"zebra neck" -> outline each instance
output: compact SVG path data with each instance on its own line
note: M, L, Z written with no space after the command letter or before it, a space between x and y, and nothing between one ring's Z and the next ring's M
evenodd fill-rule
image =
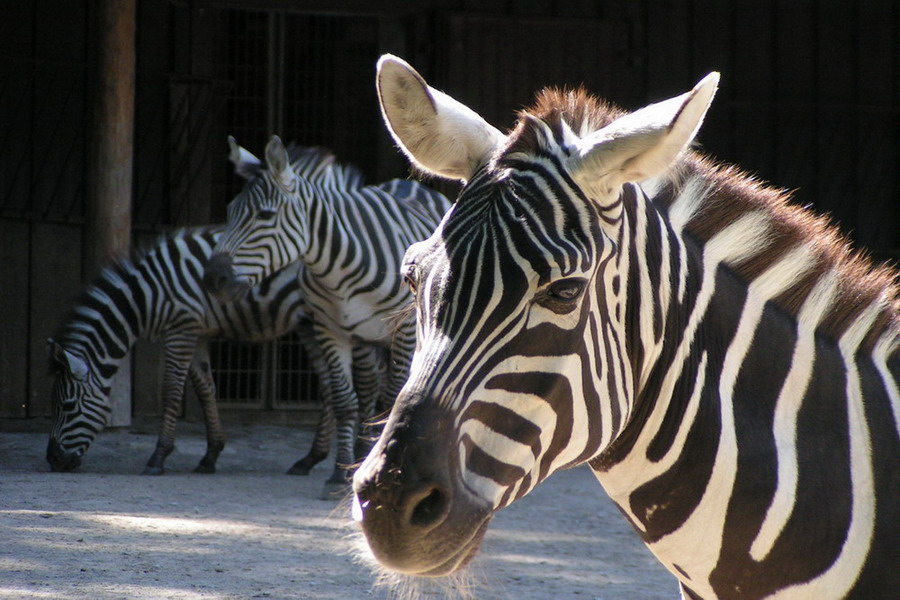
M793 223L783 219L775 231L772 208L760 203L689 228L684 225L705 199L704 195L662 200L658 214L669 239L668 251L654 231L649 207L642 228L634 211L628 287L629 318L659 316L652 327L626 320L630 352L647 356L650 342L663 340L653 360L635 358L637 390L631 422L611 446L591 464L604 487L659 559L702 597L716 597L716 586L752 578L763 561L777 561L799 540L808 545L808 536L793 529L803 516L813 514L821 545L815 549L848 571L863 551L843 552L854 541L871 537L879 465L862 450L897 440L896 393L898 333L889 320L895 313L887 301L873 295L842 321L834 321L835 307L845 309L844 291L852 280L863 290L872 283L821 256L821 241L813 235L801 236ZM783 299L800 286L796 309ZM730 196L715 200L730 208L738 201ZM650 295L645 295L642 278L650 279ZM897 481L890 470L882 481ZM641 229L649 243L637 242ZM820 589L833 589L833 583L821 583ZM769 592L746 593L761 598ZM652 250L654 238L661 251ZM874 282L884 282L877 271Z
M726 270L719 269L724 265L724 256L701 246L672 223L646 195L638 193L634 202L625 203L618 246L626 250L619 253L616 267L621 279L618 302L625 307L621 327L626 365L631 376L622 392L624 399L622 428L609 436L614 440L591 465L603 472L633 456L641 456L659 450L660 440L671 433L696 391L702 389L703 372L709 367L709 357L703 352L708 344L721 345L734 333L729 321L717 317L721 307L740 307L746 295L746 285ZM711 303L715 315L708 319Z
M79 354L89 363L92 370L106 382L110 380L133 345L145 333L140 330L148 325L146 299L131 264L124 263L107 269L85 291L54 338L66 348Z
M307 246L301 252L308 274L327 287L337 287L342 275L333 268L335 264L339 265L361 260L366 256L358 237L353 233L354 228L349 222L339 198L323 191L315 193L316 203L302 202L302 210L306 213L304 220L308 227Z

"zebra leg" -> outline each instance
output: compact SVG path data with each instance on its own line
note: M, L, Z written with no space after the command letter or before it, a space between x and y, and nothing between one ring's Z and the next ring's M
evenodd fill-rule
M367 456L374 442L374 419L378 400L386 383L387 359L385 350L377 346L365 345L356 345L353 350L353 382L359 401L359 427L354 448L354 455L358 463Z
M216 397L216 390L211 368L207 345L206 341L201 341L190 365L188 373L202 407L206 427L207 451L193 472L211 474L215 473L217 459L225 445L225 435L219 415Z
M165 366L163 382L163 420L161 430L155 450L148 461L142 474L149 475L159 475L164 473L164 463L168 455L175 449L175 429L177 420L181 412L183 392L185 380L197 343L197 336L183 336L165 338Z
M353 448L356 438L358 423L358 399L352 384L352 352L349 344L333 339L327 331L317 328L317 339L320 343L328 370L328 378L330 382L333 409L336 422L337 452L335 468L331 476L327 481L323 497L328 498L347 490L351 474L350 468L354 463Z
M315 435L311 448L305 457L295 462L286 474L305 476L309 474L313 467L328 456L332 439L334 438L336 423L332 403L323 396L322 405Z
M320 395L321 411L313 443L307 455L296 462L286 473L294 475L308 475L312 468L328 456L335 431L336 424L333 410L330 377L323 354L315 339L311 321L305 319L296 329L300 342L303 346L317 377Z

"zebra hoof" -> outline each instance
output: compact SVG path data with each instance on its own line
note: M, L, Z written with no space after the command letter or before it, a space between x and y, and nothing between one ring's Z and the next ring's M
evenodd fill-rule
M164 474L165 470L162 466L156 466L146 465L142 473L144 475L160 475Z
M290 475L308 476L311 470L311 466L306 463L305 460L300 460L295 463L286 473Z
M193 472L203 474L213 474L217 471L215 465L207 465L200 463L194 468Z

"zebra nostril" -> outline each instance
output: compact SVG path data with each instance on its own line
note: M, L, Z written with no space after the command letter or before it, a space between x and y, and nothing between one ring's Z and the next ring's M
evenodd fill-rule
M409 519L411 525L424 528L435 526L441 522L449 512L450 504L450 500L449 495L437 486L429 486L415 495L412 499L414 506Z
M207 267L203 277L203 283L206 288L211 291L218 291L224 284L226 279L224 275L209 267Z

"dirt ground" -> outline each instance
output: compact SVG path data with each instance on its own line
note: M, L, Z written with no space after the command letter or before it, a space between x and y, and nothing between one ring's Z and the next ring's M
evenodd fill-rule
M321 464L308 478L284 475L285 470L309 448L311 430L269 425L227 425L230 441L220 458L216 475L195 475L190 472L203 453L202 428L195 424L180 423L178 447L169 459L165 476L153 477L139 475L156 442L148 425L105 431L88 452L78 473L52 474L44 458L47 432L11 432L12 424L0 421L0 599L291 599L389 599L398 592L372 585L376 577L354 557L356 535L346 503L318 499L331 465ZM676 582L650 555L586 468L555 474L527 497L496 515L480 555L472 566L471 595L479 599L516 600L594 599L652 600L678 598ZM439 598L446 594L427 588L420 597Z

